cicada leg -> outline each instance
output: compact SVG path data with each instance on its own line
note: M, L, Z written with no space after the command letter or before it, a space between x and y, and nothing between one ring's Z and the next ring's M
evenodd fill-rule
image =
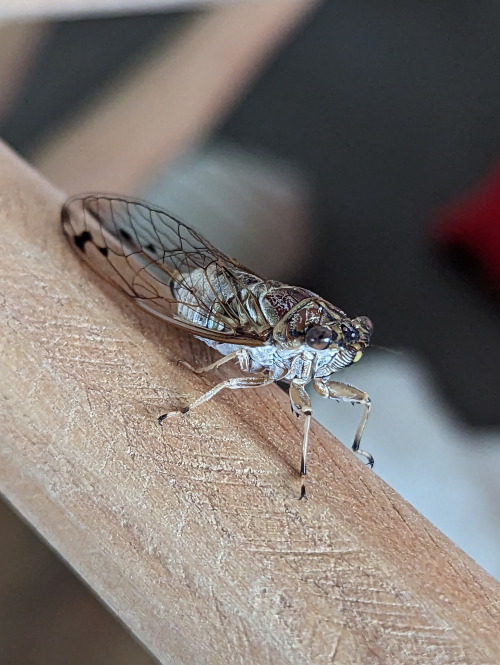
M234 359L238 358L238 351L234 352L220 358L216 361L206 366L198 368L194 367L184 360L177 360L178 364L181 364L189 369L195 373L199 374L213 370Z
M309 433L312 414L313 413L309 396L306 391L303 383L292 380L289 390L289 395L292 411L298 415L302 414L305 418L304 424L302 456L301 461L300 472L302 480L300 499L306 497L305 479L307 472L307 454Z
M245 388L255 388L268 385L275 381L267 375L255 375L251 376L233 378L223 381L215 386L188 406L179 411L172 411L164 414L157 419L160 425L166 419L176 416L180 414L184 414L198 407L209 400L222 390L226 388L234 390Z
M371 401L368 394L350 385L334 381L327 381L320 379L315 379L313 383L315 389L322 397L346 401L352 404L360 404L364 406L364 412L355 434L352 450L357 454L364 457L370 467L373 467L374 459L372 455L360 449L360 442L371 408Z

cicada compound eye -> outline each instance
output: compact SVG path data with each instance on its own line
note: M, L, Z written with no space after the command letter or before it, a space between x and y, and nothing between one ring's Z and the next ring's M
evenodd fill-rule
M366 316L361 316L352 320L352 323L355 329L359 332L361 341L366 345L368 345L373 331L373 324L370 319Z
M307 332L305 338L306 344L312 348L318 350L326 350L332 343L337 334L323 326L312 326Z

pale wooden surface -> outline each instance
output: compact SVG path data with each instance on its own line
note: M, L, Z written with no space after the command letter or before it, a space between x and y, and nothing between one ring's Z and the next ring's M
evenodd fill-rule
M205 139L238 99L262 66L305 17L319 4L316 0L261 0L257 2L217 6L196 17L174 40L168 35L162 48L158 46L153 56L121 77L68 124L46 139L30 159L43 175L69 194L91 190L131 193L139 191L148 180L197 141Z
M319 426L312 427L309 502L297 501L300 427L290 415L286 396L277 388L224 394L191 415L162 429L154 421L165 408L186 403L221 376L197 377L175 363L179 357L207 362L207 348L137 311L121 295L100 283L77 259L60 235L58 210L62 197L4 148L0 153L1 294L0 323L1 364L0 387L2 432L0 482L3 493L164 663L463 663L499 663L499 585L437 531Z

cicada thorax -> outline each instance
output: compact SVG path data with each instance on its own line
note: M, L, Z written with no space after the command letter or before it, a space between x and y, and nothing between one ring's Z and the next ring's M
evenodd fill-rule
M328 303L312 292L305 289L290 287L284 287L271 294L270 305L274 310L276 318L273 330L273 338L278 345L287 348L294 348L300 346L303 342L307 331L317 326L322 326L330 328L338 326L341 321L346 318L346 314L341 310ZM281 306L284 301L285 305Z
M268 281L264 283L264 288L259 295L259 300L264 316L271 326L275 326L285 318L289 317L291 312L302 309L305 302L317 298L316 294L304 288L286 285L276 281Z

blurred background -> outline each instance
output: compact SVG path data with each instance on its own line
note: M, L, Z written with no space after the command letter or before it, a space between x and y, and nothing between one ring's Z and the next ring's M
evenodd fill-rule
M370 393L374 407L362 444L376 459L374 470L491 574L500 578L500 307L500 180L497 169L500 143L500 6L491 0L470 4L447 0L428 2L305 2L149 3L149 14L97 15L93 3L60 2L7 4L0 11L0 136L67 194L95 190L138 195L168 208L202 231L213 242L262 275L311 288L353 316L366 314L374 321L376 348L341 378ZM4 663L144 663L153 662L54 554L29 530L5 503L0 506L0 652ZM350 444L361 412L314 396L315 416L345 444ZM311 450L311 473L319 461Z

